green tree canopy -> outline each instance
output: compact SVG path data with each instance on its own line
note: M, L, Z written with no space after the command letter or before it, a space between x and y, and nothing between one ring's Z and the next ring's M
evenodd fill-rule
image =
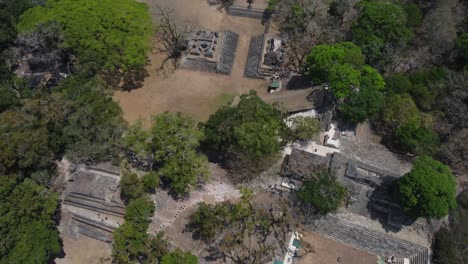
M111 71L120 70L126 70L146 64L147 53L150 48L150 37L152 33L152 25L147 5L133 0L48 0L44 6L37 6L29 10L22 15L18 27L20 32L30 31L47 22L56 21L62 25L65 38L65 46L78 55L79 62L83 64L94 65L98 70L102 69Z
M253 91L248 94L242 95L239 103L236 107L225 106L219 109L215 114L211 115L209 119L204 126L205 131L206 143L225 154L234 153L237 155L245 155L252 158L270 156L278 152L281 144L280 140L286 127L283 118L283 113L274 107L262 101Z
M219 203L214 205L210 205L203 202L199 204L197 209L190 219L190 225L195 235L196 236L204 240L209 240L213 238L220 230L226 223L226 218L229 214L227 204L223 203Z
M18 17L25 11L33 6L33 1L29 0L6 0L0 2L0 51L4 48L13 43L16 36L16 25L18 22Z
M404 5L404 10L406 11L407 17L407 26L410 27L419 27L421 24L423 16L422 13L417 4L411 3Z
M353 42L359 46L370 62L374 63L381 58L384 47L386 43L399 44L405 44L410 39L412 35L411 31L407 27L407 15L404 9L399 5L388 1L378 0L376 1L363 1L362 6L363 9L358 20L352 28Z
M291 123L291 133L290 137L294 140L300 140L305 141L313 139L320 131L320 123L318 119L316 118L301 116L297 116L287 120Z
M438 135L428 129L411 124L404 124L395 131L395 136L403 150L410 152L417 155L430 155L434 154L437 150L440 142Z
M178 248L172 252L167 254L162 257L161 264L198 264L198 260L196 256L195 256L189 252L185 252Z
M367 86L363 86L359 91L351 94L344 101L339 108L341 116L355 124L359 123L363 121L367 118L373 118L379 115L381 111L384 100L384 94L377 90Z
M47 263L60 253L61 249L59 234L55 226L54 218L58 204L58 198L57 194L51 192L27 178L22 182L17 182L16 177L12 176L6 176L0 175L0 234L1 238L0 255L0 263L4 264L13 263Z
M389 76L385 78L386 87L389 92L398 93L406 93L410 92L412 88L412 84L408 77L402 74L398 73L394 73Z
M150 222L149 218L153 215L155 207L153 203L143 196L130 201L125 213L125 222L114 232L113 237L114 241L113 246L113 259L115 263L133 263L138 260L147 259L150 251L147 247L148 236L147 231Z
M39 121L33 116L14 110L9 110L0 114L0 173L7 173L14 172L21 170L42 169L48 167L54 154L49 147L49 135L47 129L41 125Z
M125 170L124 170L122 174L120 183L121 191L121 195L124 199L129 200L135 199L140 197L144 195L143 183L140 179L137 173L131 171Z
M313 48L307 58L306 74L316 83L327 82L331 93L339 100L339 108L341 116L353 123L359 123L369 117L374 117L379 114L382 106L383 97L382 93L385 87L385 82L382 76L373 68L364 64L364 57L359 47L349 41L330 45L318 45Z
M306 204L312 205L318 213L323 214L335 211L340 207L346 194L346 188L337 182L335 174L331 171L326 169L321 169L306 181L304 183L303 187L297 191L297 195L300 201Z
M146 171L156 171L162 179L168 181L171 188L176 194L182 194L186 192L189 186L193 186L199 180L203 180L208 176L207 159L204 155L198 153L197 149L203 137L202 131L196 127L193 119L177 114L164 113L153 117L153 124L149 131L143 129L141 122L138 122L127 131L123 138L123 145L134 158L142 165Z
M307 59L306 73L314 82L319 83L328 81L329 74L333 67L337 65L348 64L352 67L359 67L364 65L364 57L359 47L350 42L342 42L337 44L327 45L318 45L314 47L308 56Z
M422 156L414 162L413 169L399 180L396 190L396 197L406 212L415 217L433 217L440 218L446 216L450 210L456 208L456 200L455 195L456 181L450 169L442 163L427 156Z
M419 128L421 122L421 118L417 107L412 98L409 94L395 94L387 97L383 109L383 114L382 118L384 122L392 128L395 129L403 125L411 125Z

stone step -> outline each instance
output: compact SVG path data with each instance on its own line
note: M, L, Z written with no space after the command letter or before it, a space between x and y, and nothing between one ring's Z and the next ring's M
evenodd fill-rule
M67 196L65 200L64 199L64 204L67 204L86 209L105 213L118 216L123 217L125 212L125 208L120 206L115 206L107 204L105 204L101 202L97 202L72 196Z
M375 255L384 257L395 256L398 260L402 260L404 257L410 259L410 264L427 264L429 257L427 248L405 241L390 237L382 233L364 228L336 218L337 217L329 216L324 219L319 220L310 228L315 232L323 236L369 253Z
M105 231L111 233L117 228L115 227L109 226L102 223L100 223L77 214L72 214L72 219L73 219L84 224L89 225L94 227Z
M227 10L228 15L235 16L250 18L257 19L264 19L265 16L268 16L272 14L270 14L264 10L263 9L259 9L251 8L251 9L244 7L234 6L230 6Z

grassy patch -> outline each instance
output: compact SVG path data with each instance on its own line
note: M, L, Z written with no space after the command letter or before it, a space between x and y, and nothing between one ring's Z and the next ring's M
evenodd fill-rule
M235 94L227 93L220 93L216 98L214 102L215 105L220 107L231 103L233 100L235 96Z

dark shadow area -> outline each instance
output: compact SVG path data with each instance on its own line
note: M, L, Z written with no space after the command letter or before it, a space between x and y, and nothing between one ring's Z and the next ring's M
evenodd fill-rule
M392 232L397 233L405 226L411 226L416 223L416 219L405 214L402 209L398 204L392 197L390 188L386 187L377 186L368 196L369 200L367 204L367 209L370 214L371 219L379 221L384 229L388 232Z
M106 82L107 86L111 87L116 90L130 91L139 88L143 86L144 79L149 76L145 68L143 66L132 69L130 69L125 72L120 71L108 72L104 72L100 74Z
M308 78L301 75L292 75L289 79L286 84L286 89L289 90L296 90L310 88L312 84L311 85L311 81Z

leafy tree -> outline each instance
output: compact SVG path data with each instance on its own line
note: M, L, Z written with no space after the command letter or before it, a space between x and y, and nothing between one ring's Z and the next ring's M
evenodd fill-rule
M221 203L214 205L210 205L203 202L199 204L197 209L190 219L190 226L195 235L196 236L204 240L209 240L213 238L220 230L225 224L225 219L228 214L228 209L227 204Z
M364 65L364 57L359 47L350 42L342 42L331 45L319 45L315 46L307 57L306 73L314 82L319 83L328 81L329 72L331 71L333 67L337 65L348 64L353 67L359 67Z
M21 137L21 134L38 134L22 142L29 145L28 140L36 140L37 146L42 148L42 157L38 161L44 160L44 162L35 162L38 168L46 164L45 160L65 155L73 161L88 161L111 160L117 158L124 124L120 107L109 96L104 93L98 83L93 80L89 81L79 76L75 76L64 81L51 93L43 93L39 90L30 90L32 99L25 95L28 91L18 90L15 95L20 97L17 104L22 105L21 110L15 111L11 110L3 112L4 118L8 117L9 121L4 120L2 129L8 129L12 131L18 131L22 133L8 133L1 136L16 137ZM10 140L4 144L12 144L16 142ZM50 151L45 151L46 146Z
M35 117L17 111L9 110L0 114L0 172L7 173L22 170L40 169L50 166L51 158L53 157L53 153L49 146L49 135L47 129L41 125Z
M422 156L415 161L413 165L413 169L399 180L396 190L396 197L406 212L411 215L417 217L432 217L441 218L448 214L449 210L456 208L455 190L456 186L456 181L450 169L443 164L427 156Z
M93 64L97 70L103 69L108 71L127 70L146 64L146 54L150 47L150 38L152 31L151 19L149 14L147 5L133 0L105 0L101 1L87 0L50 0L43 6L37 6L25 12L21 17L18 27L20 32L30 31L47 22L56 21L62 25L65 38L64 46L73 50L82 64Z
M384 122L392 128L395 129L403 125L411 125L419 128L420 122L420 116L418 108L409 94L395 94L387 97L383 109L382 118Z
M434 263L439 264L456 264L460 263L456 245L455 243L455 239L450 231L447 228L443 227L436 233L434 247Z
M129 171L123 171L120 183L121 190L121 194L125 199L130 200L138 198L144 195L143 188L143 183L141 182L137 173Z
M114 241L113 246L113 251L112 255L115 263L132 263L136 261L148 258L149 252L146 243L148 240L148 236L146 231L148 228L150 220L149 219L154 212L154 204L144 197L140 197L131 201L128 206L125 213L125 222L114 232L113 237Z
M350 94L339 107L340 115L349 121L356 124L366 120L366 118L373 118L379 115L381 111L384 100L384 95L379 91L364 85L359 92L354 92Z
M185 252L178 248L177 249L170 253L163 256L161 262L159 263L164 264L198 264L198 260L196 256L195 256L189 252Z
M429 110L431 109L435 99L436 99L437 93L432 89L421 83L416 83L418 84L414 84L410 92L415 101L420 108L424 110Z
M151 218L154 213L155 207L153 203L145 195L130 201L125 213L125 223L116 229L113 235L114 240L112 258L113 256L113 263L125 264L132 263L164 263L165 260L168 263L197 263L197 258L188 252L183 252L177 248L174 252L169 252L168 247L168 242L164 237L164 233L160 232L153 236L148 236L147 231Z
M4 111L13 106L19 105L20 102L13 89L6 84L0 84L0 112Z
M148 263L158 263L159 260L165 255L169 252L168 247L169 247L169 243L165 237L164 238L164 233L163 231L159 231L156 235L151 237L147 243L146 243L149 250L148 259Z
M154 192L155 188L159 187L159 183L160 181L159 176L156 171L155 173L153 170L153 172L149 172L143 175L142 180L142 182L146 192Z
M59 234L55 226L54 217L58 204L58 195L53 193L29 179L26 179L22 182L18 182L14 176L2 176L0 178L0 234L1 238L0 255L0 263L47 263L52 260L60 253L61 249Z
M401 94L410 92L412 89L412 84L408 77L402 74L398 73L394 73L389 76L385 78L386 87L389 92L397 93Z
M349 41L330 45L319 45L313 48L307 59L307 73L309 77L316 82L327 82L330 90L334 97L339 100L339 105L340 113L345 119L354 123L359 123L369 117L375 117L380 111L382 105L383 95L382 93L385 87L385 82L381 75L373 68L364 64L364 57L359 47Z
M404 9L407 15L407 26L412 28L414 27L418 27L421 25L423 16L421 11L417 5L413 3L409 3L409 4L404 5Z
M86 161L111 160L117 158L124 126L125 123L122 117L122 111L120 107L110 96L106 95L102 88L94 79L88 80L84 79L80 76L68 79L59 85L59 89L62 89L63 99L71 101L72 112L66 118L66 124L62 129L65 153L70 159Z
M12 44L16 36L16 26L17 22L19 16L28 9L32 7L34 3L30 0L5 0L0 2L0 51L5 48Z
M346 194L346 188L342 186L338 181L337 183L336 177L332 171L323 169L316 172L315 175L306 181L301 189L297 191L297 195L300 201L306 204L312 205L316 209L318 213L322 214L326 214L330 212L336 211L341 205Z
M198 154L197 149L203 137L203 133L200 129L196 128L193 119L177 114L164 113L153 117L153 123L152 127L149 131L145 131L142 127L141 122L138 122L129 129L123 138L123 144L129 153L136 162L142 165L146 171L157 171L161 178L169 183L172 190L179 195L184 193L199 180L205 179L208 175L207 162L207 158L203 155Z
M209 119L204 125L205 133L205 142L219 151L224 154L245 155L250 158L259 158L276 154L279 150L281 144L280 140L286 127L283 118L283 113L274 107L264 102L252 91L248 94L242 95L239 103L236 107L225 106L219 109L215 114L211 115Z
M348 64L339 64L335 65L331 68L327 79L330 86L330 90L334 96L340 99L348 97L352 93L354 89L360 87L361 78L360 71Z
M359 46L367 57L368 61L375 65L379 59L380 61L385 44L405 44L411 37L411 32L407 27L407 15L404 9L399 5L386 1L382 1L363 1L362 6L363 10L358 20L352 28L353 42Z
M468 209L468 190L464 190L466 191L461 192L457 198L458 202L459 206L465 209Z
M438 135L431 131L425 128L416 126L413 124L404 124L395 131L395 136L403 150L408 151L417 155L433 155L438 148L439 144L439 139Z
M293 118L292 119L288 121L291 122L291 136L293 140L300 140L304 141L313 139L320 131L320 123L318 119L310 117L298 116Z

